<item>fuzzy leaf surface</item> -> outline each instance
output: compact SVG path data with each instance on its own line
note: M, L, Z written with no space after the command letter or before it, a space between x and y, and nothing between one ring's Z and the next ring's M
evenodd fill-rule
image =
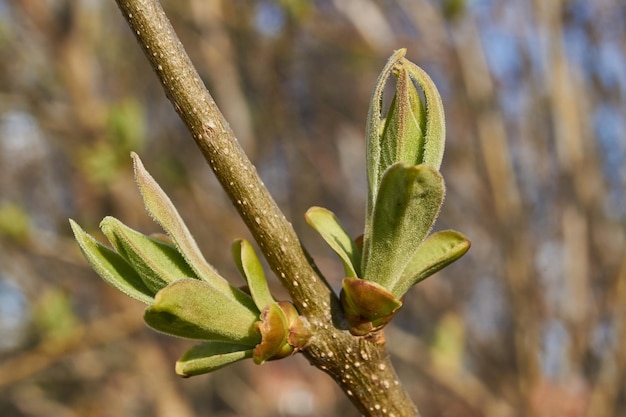
M211 283L215 288L227 290L228 283L222 278L204 258L192 235L170 199L150 174L145 169L138 155L131 153L134 165L135 178L144 201L147 210L156 222L160 224L170 237L191 266L198 274L201 279Z
M70 224L75 237L84 256L88 262L103 280L126 295L147 304L151 304L153 300L154 291L147 287L143 280L123 258L113 250L102 244L82 229L77 223L70 219Z
M360 277L361 252L354 241L345 230L336 217L331 211L321 207L310 207L305 214L305 219L309 225L319 233L326 242L337 254L340 258L343 264L345 275L351 277Z
M364 269L370 255L369 238L373 224L373 212L384 174L393 163L402 162L412 165L427 164L438 170L441 164L445 145L445 121L442 101L437 89L431 78L419 67L405 58L406 49L401 49L394 52L383 69L378 79L371 98L366 131L367 143L366 155L367 161L368 195L363 246L362 269ZM395 93L386 118L383 115L383 94L385 85L392 74L397 78Z
M180 359L176 362L175 370L177 374L186 377L198 375L211 372L238 361L252 357L252 350L249 346L224 342L209 341L195 346L183 354Z
M383 132L383 94L386 83L399 61L403 58L406 53L406 49L399 49L390 57L378 78L371 97L368 112L366 130L366 162L368 185L368 197L366 211L366 217L365 234L368 234L371 224L371 214L373 210L379 183L384 172L381 161L382 149L381 137ZM367 254L366 249L363 253Z
M144 314L144 320L148 325L156 330L172 335L190 339L222 341L239 344L244 344L252 347L260 342L260 336L254 329L254 324L259 318L260 313L255 307L251 309L241 304L236 300L216 290L210 285L202 281L194 279L181 279L169 285L157 293L153 305L147 308Z
M252 297L259 311L263 311L266 306L274 302L274 300L270 292L261 262L256 253L251 243L243 239L234 241L232 248L233 254L236 264L240 272L247 282Z
M390 291L396 288L399 279L419 246L428 234L437 216L444 197L445 189L443 179L437 170L427 165L408 166L398 162L388 169L382 180L374 209L371 235L363 237L368 244L369 255L365 264L363 278L378 283ZM403 295L393 292L396 297Z
M439 170L443 157L445 146L445 120L443 104L439 93L434 83L428 74L420 67L403 57L400 62L402 67L419 86L422 90L424 94L426 114L424 138L422 156L419 163L427 164Z
M128 227L118 220L112 217L105 217L100 226L103 232L119 254L128 262L144 281L147 287L155 293L170 283L182 278L196 278L195 274L183 257L174 247L162 241L153 239Z
M384 123L384 128L381 139L381 153L379 173L384 173L387 168L397 162L403 162L410 165L416 165L422 163L424 154L426 110L405 66L397 66L394 72L396 79L396 91Z
M464 235L459 232L451 230L436 232L427 238L417 250L413 258L407 266L392 292L396 294L404 294L409 288L452 263L465 254L470 249L470 242Z

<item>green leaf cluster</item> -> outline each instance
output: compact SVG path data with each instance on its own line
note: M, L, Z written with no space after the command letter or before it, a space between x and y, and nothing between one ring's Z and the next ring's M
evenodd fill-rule
M144 320L153 329L171 335L204 342L186 352L176 364L176 370L180 375L189 376L212 371L239 360L251 357L258 363L287 356L303 346L308 339L308 327L306 321L300 317L291 302L275 302L269 291L261 263L251 244L244 240L237 240L232 247L235 262L248 284L249 293L233 286L206 261L193 237L169 198L145 169L139 157L133 153L136 180L148 212L163 228L168 236L147 236L127 226L113 217L105 217L100 226L112 247L104 245L87 233L75 221L69 220L76 239L85 257L97 273L108 283L127 295L148 305L144 313ZM298 334L298 338L290 338L291 333Z
M367 335L380 329L388 323L402 305L402 298L409 288L461 257L469 249L470 243L461 233L449 230L437 232L429 236L444 199L445 185L439 170L443 156L445 141L445 124L442 100L434 84L423 70L405 58L405 50L399 50L392 55L379 77L372 96L367 123L367 164L368 194L365 229L362 239L353 240L330 211L317 207L310 208L305 217L307 221L324 239L339 256L343 264L346 277L343 281L341 299L351 332L357 335ZM392 74L396 79L396 89L387 114L383 116L383 89Z

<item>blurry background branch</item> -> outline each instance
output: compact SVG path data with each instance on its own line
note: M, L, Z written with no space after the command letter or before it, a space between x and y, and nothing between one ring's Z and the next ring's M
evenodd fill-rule
M308 206L323 205L336 212L354 235L360 234L365 196L363 133L368 100L376 75L392 49L407 46L410 58L432 74L444 97L449 133L443 169L449 195L438 225L465 231L474 245L463 261L413 289L390 337L408 337L418 351L410 357L400 348L392 353L400 375L424 415L509 416L626 416L626 334L624 330L626 231L626 57L626 6L619 0L551 2L368 1L369 38L345 2L302 1L199 1L163 2L193 60L259 172L334 287L342 277L341 266L301 219ZM75 246L58 244L71 235L65 219L77 216L94 233L101 218L110 213L147 233L158 229L145 214L132 182L129 150L139 151L188 221L207 257L225 276L236 277L226 242L248 234L165 99L155 77L136 77L150 70L111 2L7 1L0 6L0 173L0 361L6 363L36 349L52 332L45 318L53 313L66 318L67 329L101 319L129 305L80 262ZM126 356L140 357L151 338L159 338L164 376L194 415L307 416L356 414L330 381L299 357L259 367L243 364L200 379L179 381L167 369L187 342L166 340L143 329L96 350L88 347L0 390L0 415L20 416L119 415L160 415L154 408L162 395L144 364L131 365ZM453 385L464 377L481 383L461 393ZM259 381L270 378L275 388L258 394ZM249 407L236 400L244 396L254 399ZM212 48L204 42L209 38L222 40ZM217 61L229 69L216 72ZM483 398L490 407L477 408Z

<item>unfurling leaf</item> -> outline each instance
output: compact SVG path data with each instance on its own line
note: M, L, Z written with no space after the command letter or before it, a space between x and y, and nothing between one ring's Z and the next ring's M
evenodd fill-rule
M214 341L210 341L195 346L183 354L176 364L175 369L177 374L184 377L188 377L210 372L217 370L225 366L238 361L252 357L252 350L249 346L245 345Z
M403 294L411 287L455 261L465 254L470 249L470 242L464 235L456 231L450 230L435 233L427 238L419 247L392 291L395 294Z
M333 250L337 253L342 261L344 267L345 275L349 277L360 277L361 264L361 251L343 228L334 214L330 211L321 207L312 207L305 213L305 218L308 224L316 230Z
M155 180L145 169L137 154L130 153L134 163L135 177L147 210L168 234L188 263L200 279L209 283L217 290L228 293L232 290L227 281L225 281L205 259L190 232L171 201Z
M231 296L227 296L216 290L209 284L195 279L181 279L169 285L157 293L153 305L147 308L144 314L144 319L148 325L156 330L172 335L190 339L222 341L253 346L260 342L260 336L254 329L254 325L258 318L260 313L256 308L250 309Z
M144 235L132 229L113 217L106 217L100 224L101 229L116 250L132 267L140 276L148 287L155 293L170 283L182 278L196 278L195 274L178 251L171 245Z
M410 165L417 165L423 161L424 151L426 110L405 66L398 64L393 72L396 77L396 91L384 123L384 127L381 138L381 169L383 173L389 167L397 162L403 162Z
M422 68L404 58L401 61L402 68L406 70L411 78L420 88L424 94L426 115L425 118L425 126L422 157L417 162L429 165L439 170L443 157L445 146L445 120L443 104L441 97L433 81Z
M382 150L381 138L383 131L382 125L383 113L383 92L387 81L395 67L406 52L405 48L396 51L389 59L378 78L370 101L370 105L367 118L366 133L366 160L368 184L368 210L373 209L373 205L380 180L386 168L381 162Z
M76 239L83 254L92 267L104 281L128 296L147 304L152 304L155 292L148 288L137 272L129 265L127 261L114 251L99 242L90 235L85 232L77 223L70 219L70 224Z
M234 242L232 248L233 256L236 264L240 272L247 282L252 297L259 311L263 311L268 304L275 302L270 292L265 276L262 265L252 245L247 240L241 239Z
M441 164L445 145L445 120L441 98L432 80L421 68L404 58L406 50L401 48L391 56L378 79L371 98L366 131L367 141L367 161L368 197L367 201L363 256L361 263L363 270L371 252L368 246L374 219L374 210L383 177L390 167L400 162L410 165L426 164L438 170ZM397 78L395 93L385 119L383 112L383 88L392 74Z
M407 166L406 164L398 163L389 168L382 180L373 213L373 222L370 236L365 235L365 246L369 252L364 265L363 278L377 283L393 293L398 298L404 294L394 291L406 267L413 257L419 246L428 234L438 214L445 192L443 179L437 170L427 165Z

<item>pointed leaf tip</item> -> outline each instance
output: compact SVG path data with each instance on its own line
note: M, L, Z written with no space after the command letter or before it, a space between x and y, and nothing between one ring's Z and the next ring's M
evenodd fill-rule
M400 63L407 71L412 79L417 83L424 94L426 115L423 148L423 160L420 162L429 165L439 170L442 161L445 148L445 120L443 104L441 97L434 83L431 78L424 70L414 63L402 57Z
M144 235L130 228L115 218L108 216L100 224L101 229L116 250L132 267L140 276L146 285L155 293L170 283L182 278L196 278L195 274L178 251L171 245Z
M210 341L195 346L183 354L176 364L175 369L177 374L184 377L188 377L198 375L215 371L228 365L235 362L252 357L252 350L249 346L224 342Z
M233 257L240 272L246 281L252 297L259 311L263 311L268 304L275 302L270 292L260 259L258 257L251 243L244 239L239 239L234 242L232 246Z
M413 286L462 257L470 248L470 242L462 233L452 230L448 230L435 233L427 238L419 247L394 288L393 293L401 296Z
M137 272L116 252L99 242L94 238L83 230L77 223L70 219L69 221L74 235L85 258L98 275L106 282L123 293L146 304L151 304L153 300L154 291L148 288Z
M368 215L371 211L375 200L379 182L384 172L384 167L381 171L382 144L381 142L383 111L383 94L385 86L394 69L406 53L406 49L402 48L394 52L385 65L378 78L371 97L368 112L366 130L366 160L368 184L368 200L367 209Z
M396 77L396 89L394 97L389 108L387 116L384 122L384 127L381 137L381 155L379 172L382 174L390 166L397 162L403 162L413 166L423 163L426 125L426 108L405 66L398 65L393 72Z
M355 277L359 277L361 272L361 250L355 242L344 229L332 211L319 207L310 207L305 214L305 219L308 224L319 233L326 242L337 254L340 258L343 264L346 276Z
M147 210L151 215L163 228L167 232L186 261L195 272L197 277L208 283L217 290L228 296L236 299L249 307L254 308L253 299L238 289L233 287L223 278L214 269L205 259L196 242L180 215L167 195L154 179L145 169L140 159L136 154L132 153L135 171L135 178L143 198Z
M227 282L207 263L189 230L171 201L164 191L147 171L138 155L133 152L131 155L133 159L135 178L147 210L154 220L161 225L171 238L180 252L201 279L211 283L218 289L227 290Z

